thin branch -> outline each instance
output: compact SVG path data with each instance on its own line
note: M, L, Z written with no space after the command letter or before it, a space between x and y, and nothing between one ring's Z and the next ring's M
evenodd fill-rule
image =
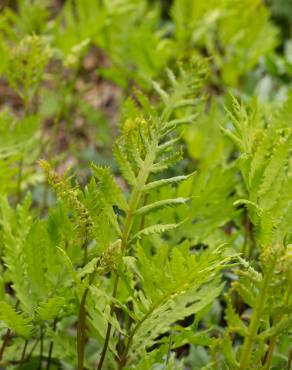
M104 344L101 355L100 360L98 365L97 370L101 370L104 362L108 346L111 334L112 325L109 323L108 323L106 335ZM115 278L113 291L112 296L114 298L116 298L118 285L119 281L119 276L116 272L116 276ZM112 315L114 311L115 307L114 303L112 303L111 306L110 314Z
M11 335L11 330L9 329L8 328L3 338L2 347L1 345L0 354L0 361L2 361L4 353L6 348Z
M25 341L21 357L21 361L24 361L27 348L28 344L28 340L25 340Z
M55 342L51 341L49 347L48 358L46 370L49 370L50 368L52 356L54 343ZM56 330L57 323L58 319L56 318L55 317L53 324L53 332L57 331Z
M83 370L84 368L84 354L85 350L86 334L86 302L89 290L90 285L93 283L96 273L97 270L95 269L90 276L88 284L88 286L83 293L83 295L80 303L78 319L77 324L77 344L78 366L78 370Z
M40 347L39 360L39 362L40 360L38 369L41 370L42 368L43 352L43 346L44 334L43 329L41 329L40 342Z

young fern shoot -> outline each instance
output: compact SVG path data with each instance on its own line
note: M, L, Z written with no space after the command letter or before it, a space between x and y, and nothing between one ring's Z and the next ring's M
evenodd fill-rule
M256 107L250 107L250 112L234 98L233 113L229 114L235 128L234 132L223 130L234 142L238 146L240 153L237 163L245 183L247 199L237 200L236 205L242 204L247 207L249 216L255 230L255 238L259 251L259 259L257 266L242 259L242 268L237 270L238 280L233 282L230 293L236 292L252 310L249 325L245 325L233 308L229 299L226 313L226 319L229 333L237 333L244 338L238 357L230 353L229 360L234 359L229 364L241 370L250 369L252 363L256 368L270 369L276 339L291 329L291 290L292 286L291 251L291 166L292 132L291 127L286 126L286 121L278 118L285 112L276 112L266 126ZM250 257L254 257L254 251L250 251Z
M176 145L179 140L177 129L178 123L187 123L191 117L184 117L177 121L173 116L178 108L186 108L195 106L198 102L193 99L186 99L194 90L190 89L193 79L188 87L185 74L181 85L171 73L171 79L174 91L173 95L169 95L156 84L154 86L162 98L164 107L160 115L151 107L145 96L140 95L140 104L146 108L146 115L143 111L143 116L127 119L121 127L121 133L114 148L114 154L122 174L131 189L129 200L122 223L121 240L121 250L122 256L129 254L130 246L137 240L146 235L166 232L175 228L178 224L156 224L133 231L136 219L140 219L150 212L157 210L162 207L184 204L188 199L184 198L166 199L157 201L151 204L144 205L141 199L150 191L164 185L178 182L187 179L189 176L178 176L156 181L150 181L151 175L164 171L175 164L182 156L181 148ZM102 368L107 350L112 327L109 322L98 368ZM120 277L116 271L112 295L115 299L117 293ZM98 169L94 168L97 179L101 179ZM180 99L172 100L174 95L180 95ZM126 353L121 362L126 362ZM114 305L111 306L111 315L114 310Z

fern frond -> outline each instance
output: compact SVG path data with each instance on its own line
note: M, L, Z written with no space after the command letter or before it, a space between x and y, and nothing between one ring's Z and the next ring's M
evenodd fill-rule
M0 304L0 320L4 322L7 327L19 335L27 339L28 339L32 336L33 332L32 320L28 317L27 316L26 318L24 314L17 313L15 309L5 302L1 301Z
M227 322L228 326L228 331L231 333L237 333L244 337L248 334L248 330L241 319L235 311L232 305L231 300L229 296L226 296L227 303L227 307L225 311L225 318Z
M131 241L133 241L137 239L141 239L144 236L148 236L154 234L158 234L166 232L174 229L178 227L180 225L178 224L157 224L145 228L136 233L131 239Z
M10 48L7 45L7 54L8 58L4 74L12 88L23 98L26 105L32 97L35 91L39 85L44 75L44 70L52 55L52 50L46 38L41 36L33 35L29 35L24 37L19 44Z
M275 149L272 157L265 170L263 175L263 179L261 183L259 191L260 201L260 206L265 209L272 209L280 195L281 188L283 183L285 179L285 174L291 151L292 137L292 132L287 138L283 138Z
M187 256L187 251L181 252L179 248L174 248L172 258L167 257L168 248L164 248L164 251L159 251L155 256L147 256L139 244L137 252L138 264L141 277L141 290L133 297L134 303L136 321L129 338L123 359L129 365L142 352L153 345L159 335L169 330L172 324L181 319L191 314L201 310L213 301L223 288L217 278L217 273L225 262L220 261L216 253L208 256L201 256L197 261L194 255Z
M143 191L147 192L154 189L171 184L175 184L188 179L196 174L196 172L193 173L188 175L174 176L176 177L167 178L151 182L147 183L143 188Z
M37 309L36 311L37 313L37 317L41 320L43 321L52 320L58 316L60 312L64 307L66 303L66 301L64 297L53 297L51 298L50 298L46 301L41 303Z
M131 165L126 155L123 150L122 145L118 142L117 142L113 150L116 159L119 164L121 172L122 172L123 176L128 183L133 186L135 186L136 182L136 177L133 170Z
M116 182L110 172L109 168L98 167L92 163L91 167L94 175L99 182L98 183L101 194L100 194L103 198L105 204L117 205L120 209L126 211L128 207L127 201L121 189Z
M142 207L138 209L135 213L135 215L144 215L150 212L158 210L164 207L166 207L184 204L190 199L186 198L183 198L179 197L181 198L167 199L161 200Z
M269 329L266 330L259 334L259 339L262 340L270 338L274 336L283 335L290 332L292 328L292 317L291 315L289 316L285 316L278 322Z

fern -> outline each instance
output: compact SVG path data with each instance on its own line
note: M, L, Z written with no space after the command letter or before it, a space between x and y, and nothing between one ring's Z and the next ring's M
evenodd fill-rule
M48 44L44 38L39 36L26 36L20 43L9 50L9 45L3 45L3 54L5 57L5 64L2 72L7 79L12 88L20 95L24 102L26 109L28 109L28 105L36 92L37 88L38 88L43 77L44 70L51 56L51 50Z
M244 261L244 272L238 271L240 277L239 281L233 283L233 288L247 305L253 309L248 327L243 324L240 318L233 309L229 298L226 313L230 331L235 332L244 337L244 343L239 352L237 368L241 370L249 368L251 363L264 364L264 369L268 369L271 363L274 347L278 333L275 322L279 320L279 327L286 324L289 332L290 292L290 272L284 268L285 264L290 258L290 248L287 242L288 229L277 230L279 224L278 217L285 217L291 195L288 189L290 181L289 166L289 160L291 148L291 130L286 128L280 128L276 113L275 118L270 121L268 128L264 126L259 118L253 113L249 114L235 102L235 108L238 119L234 118L236 133L230 136L241 151L238 162L247 188L248 200L243 200L249 210L250 216L255 228L256 240L261 249L259 271L254 270L248 263ZM283 290L276 300L273 290L275 286ZM285 194L280 203L277 202L282 191ZM267 352L263 345L267 340L269 344ZM258 131L255 136L253 128L257 123ZM264 335L270 332L274 332L274 336ZM269 329L270 322L274 329ZM256 350L256 343L261 344ZM257 148L257 140L261 142ZM281 271L281 277L279 281L279 271ZM287 307L287 312L282 308Z
M265 5L258 1L245 0L241 2L235 0L223 1L209 1L208 4L202 0L195 3L190 0L175 0L171 9L171 13L175 26L175 37L177 41L177 48L186 54L192 48L199 49L204 44L208 52L214 59L214 65L222 71L221 79L228 85L235 86L240 76L248 71L250 67L257 63L260 57L266 54L276 46L277 38L277 31L273 24L269 21L269 13ZM252 17L256 8L258 16L257 18Z
M291 223L292 219L291 186L291 45L283 23L279 32L268 11L275 12L275 7L259 0L175 0L171 2L139 0L68 0L50 3L46 0L18 0L1 4L0 25L0 110L0 335L0 363L3 368L96 369L249 369L289 368L291 364Z
M4 322L7 326L9 328L19 335L27 339L31 337L33 330L32 331L31 320L28 318L24 317L24 315L18 314L10 305L5 302L1 302L0 305L0 320Z
M138 245L137 254L137 260L139 272L138 276L141 283L141 290L134 292L133 301L135 322L129 337L122 361L126 362L129 355L129 362L137 360L137 356L141 356L145 353L146 349L154 345L156 338L161 334L167 332L176 321L199 311L209 304L218 295L222 288L215 277L217 273L225 263L225 261L216 257L216 253L211 255L197 258L194 255L188 256L185 249L185 254L181 253L177 247L172 250L172 258L168 259L168 252L167 248L162 249L158 254L147 258L141 246L142 245ZM165 266L162 270L160 266Z

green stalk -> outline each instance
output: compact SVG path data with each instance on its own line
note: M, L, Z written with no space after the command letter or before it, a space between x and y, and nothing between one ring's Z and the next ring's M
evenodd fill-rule
M25 341L21 357L20 362L20 370L22 370L25 362L26 362L25 357L27 349L28 344L28 340L25 340Z
M55 342L51 341L49 347L48 357L46 370L49 370L50 368L52 356L54 343ZM56 330L57 324L57 320L58 322L57 318L55 318L53 324L53 332L57 331Z
M41 328L40 343L39 361L39 365L38 369L41 370L42 368L43 357L44 341L44 332L43 328Z
M247 211L245 209L244 216L244 222L243 220L244 228L244 242L242 250L243 255L249 260L251 255L251 244L252 226L250 221L248 215Z
M273 353L275 345L276 345L276 341L277 337L275 336L270 339L268 352L264 366L264 370L269 370L272 362Z
M81 300L78 318L77 331L77 342L78 364L78 370L83 370L84 368L84 355L86 336L86 311L85 307L87 296L89 291L89 287L87 287L84 292Z
M4 336L1 348L0 349L0 361L2 361L5 350L9 340L10 339L11 331L12 330L8 329L7 330Z
M25 340L25 341L21 357L21 362L23 362L24 361L27 348L28 344L28 340Z
M17 177L17 185L16 204L20 203L22 195L21 189L23 173L24 159L24 153L22 153L19 161L19 165ZM23 98L24 104L24 117L27 117L29 112L29 95L30 94L26 93Z
M264 366L264 370L269 370L272 362L273 354L274 349L276 344L277 338L276 334L275 336L271 337L269 342L269 346L267 356L265 360ZM283 303L283 307L286 307L288 303L291 293L292 287L289 287L291 288L287 290L285 296ZM280 317L277 317L275 321L277 321L281 319L281 315Z
M272 276L274 267L274 262L265 275L263 280L262 285L258 299L257 303L253 312L252 316L248 330L248 335L246 336L241 354L239 370L248 370L250 362L251 354L252 356L253 343L256 338L260 324L260 320L264 306L266 298L267 291L269 286L270 280Z
M100 370L101 370L105 359L108 346L111 334L112 325L109 323L108 323L106 335L104 345L102 350L100 360L97 369ZM119 280L119 276L120 275L116 274L112 296L114 298L116 297ZM111 304L111 308L110 313L112 315L114 311L115 307L114 304Z
M16 202L17 204L20 203L22 195L21 187L22 181L23 167L24 161L23 156L19 161L19 165L17 179L17 195Z
M287 366L287 370L291 370L292 366L292 348L290 348L289 353Z
M77 344L78 366L78 370L83 370L84 368L84 355L85 351L86 333L86 302L89 291L89 288L93 281L96 273L95 269L90 276L88 286L84 291L81 300L77 324Z

